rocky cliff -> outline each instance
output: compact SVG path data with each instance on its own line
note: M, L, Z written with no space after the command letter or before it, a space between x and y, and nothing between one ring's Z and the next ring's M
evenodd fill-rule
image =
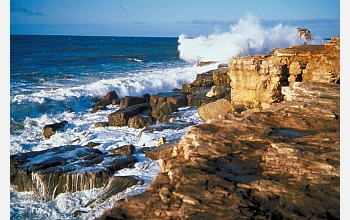
M249 108L268 108L272 103L281 101L285 98L282 92L282 87L291 86L296 82L307 81L323 82L328 83L336 82L340 80L340 39L337 37L333 37L330 42L323 45L309 45L295 46L283 49L275 49L268 55L259 55L235 58L230 60L228 65L229 67L228 75L230 79L231 93L231 100L233 105L243 105Z
M305 45L273 50L270 54L233 58L228 62L228 73L231 89L230 102L235 109L249 109L242 112L238 111L213 118L202 124L191 128L174 147L171 155L159 159L161 171L145 192L115 203L113 208L102 215L100 219L340 219L340 41L339 37L333 37L331 41L323 45Z

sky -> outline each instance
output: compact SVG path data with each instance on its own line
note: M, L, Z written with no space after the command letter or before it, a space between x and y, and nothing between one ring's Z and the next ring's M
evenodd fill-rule
M10 34L20 34L81 35L98 36L102 35L111 36L166 36L177 37L182 34L193 37L210 34L216 31L227 31L229 27L245 17L249 13L258 17L265 26L270 27L278 24L307 27L315 35L327 38L340 35L340 0L235 0L202 0L198 1L190 0L103 0L86 0L82 1L74 0L11 0L9 4L10 8Z

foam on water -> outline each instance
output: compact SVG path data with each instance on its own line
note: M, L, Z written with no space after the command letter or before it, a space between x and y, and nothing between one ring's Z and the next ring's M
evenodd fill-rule
M237 24L231 25L228 32L220 33L214 33L208 36L200 36L193 38L189 38L183 34L178 37L180 57L185 60L194 62L203 61L219 61L224 62L233 57L256 54L267 54L274 48L283 48L295 45L300 45L305 42L300 37L297 28L292 26L279 24L271 28L267 28L263 27L259 19L252 14L248 13L244 19L240 19ZM321 37L315 36L310 43L313 44L321 44L325 42Z
M63 119L69 119L73 123L63 132L58 132L49 139L45 140L41 137L42 127L47 121L53 120L46 116L36 120L35 126L27 129L21 136L13 136L11 152L36 151L66 145L73 140L78 140L73 144L84 145L91 141L95 143L102 143L95 148L105 152L111 150L126 144L135 144L137 151L143 147L156 146L161 135L170 141L178 141L184 133L188 131L188 127L176 130L168 129L152 133L147 131L139 137L139 134L142 129L131 129L127 127L116 127L94 128L93 124L97 121L102 121L106 119L107 115L118 108L114 106L108 106L107 111L101 111L93 115L89 113L79 115L75 113L65 113L57 117ZM158 161L151 160L146 158L143 153L137 152L134 156L138 157L138 161L133 168L126 168L119 171L114 175L136 175L143 179L144 184L134 186L112 197L101 204L98 204L94 207L84 207L88 202L95 197L101 188L73 193L60 194L54 199L50 201L45 201L40 199L32 193L11 191L11 219L30 219L34 218L57 219L89 219L100 216L103 211L111 207L115 201L129 195L138 194L146 190L147 185L151 183L156 175L159 171ZM197 107L187 108L179 108L180 117L196 124L201 123L197 111ZM77 210L87 212L78 218L72 218L72 213ZM22 149L23 145L28 146L28 149ZM45 158L37 158L39 160Z

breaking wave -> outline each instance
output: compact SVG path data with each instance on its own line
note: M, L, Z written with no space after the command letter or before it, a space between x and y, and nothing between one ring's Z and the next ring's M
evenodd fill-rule
M180 35L178 41L179 45L178 48L181 59L191 62L208 61L214 61L225 62L233 57L257 54L267 54L274 48L285 48L290 46L303 44L305 42L300 38L297 27L293 26L278 24L271 28L267 28L262 25L258 17L248 13L244 19L240 19L237 23L230 26L229 31L222 33L214 33L208 36L200 36L193 38L188 37L183 34ZM315 36L310 43L313 44L317 44L324 43L324 40L320 37Z

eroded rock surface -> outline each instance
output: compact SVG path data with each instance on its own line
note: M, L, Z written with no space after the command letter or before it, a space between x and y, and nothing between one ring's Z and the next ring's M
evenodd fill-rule
M249 108L259 107L259 111L245 111L232 114L221 115L209 122L192 127L174 147L171 156L160 158L161 171L145 192L115 203L112 209L104 212L100 219L340 219L340 85L336 83L340 78L338 38L332 38L331 43L324 45L306 45L273 51L271 56L256 56L248 58L232 58L228 65L231 89L231 101L233 105L237 103ZM236 87L237 83L243 83Z
M160 159L160 163L162 171L156 178L145 193L130 197L115 204L113 209L104 213L101 219L112 217L118 219L302 219L340 219L340 142L339 85L335 84L311 82L298 83L291 89L294 95L292 100L278 103L259 113L236 115L231 114L191 128L189 132L185 134L173 150L172 157Z

